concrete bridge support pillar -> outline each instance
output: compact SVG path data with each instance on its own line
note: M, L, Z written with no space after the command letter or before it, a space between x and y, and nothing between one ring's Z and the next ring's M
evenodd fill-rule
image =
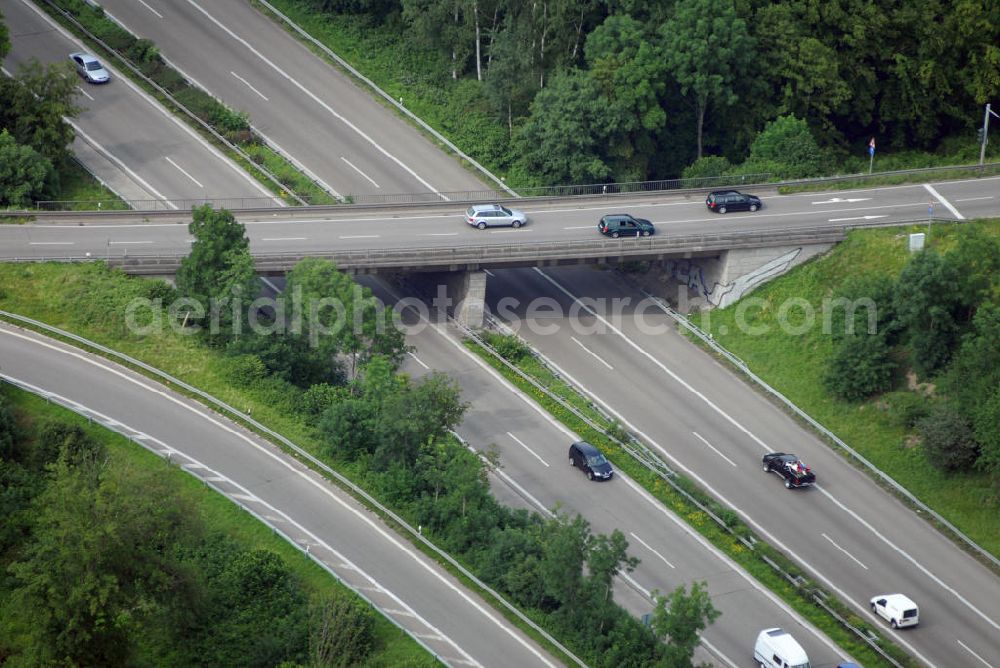
M486 285L487 275L485 271L479 270L471 270L447 273L443 275L442 283L445 287L449 306L449 312L462 324L472 329L479 329L484 326Z

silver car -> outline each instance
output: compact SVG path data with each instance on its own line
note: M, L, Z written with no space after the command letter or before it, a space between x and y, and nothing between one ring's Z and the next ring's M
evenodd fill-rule
M97 58L92 55L82 52L70 53L70 58L73 62L79 75L89 82L97 84L106 83L110 81L110 75Z
M507 208L498 204L471 205L466 212L465 217L467 223L480 229L484 229L489 226L509 226L517 229L528 221L525 214L519 210Z

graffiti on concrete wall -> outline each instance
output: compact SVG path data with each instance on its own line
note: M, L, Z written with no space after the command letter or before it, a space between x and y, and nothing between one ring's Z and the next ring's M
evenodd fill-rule
M666 264L667 273L677 282L686 285L688 289L695 291L709 303L717 307L725 307L733 303L763 283L787 271L803 249L799 247L789 251L767 262L753 270L725 284L710 280L706 276L708 272L702 262L720 262L713 259L707 259L700 261L696 259L667 260Z

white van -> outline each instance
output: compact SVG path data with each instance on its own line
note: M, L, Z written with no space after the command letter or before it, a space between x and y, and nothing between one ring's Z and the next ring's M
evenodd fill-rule
M919 612L917 604L904 594L885 594L874 597L870 600L871 610L888 621L893 629L903 627L916 626L919 621Z
M761 668L811 668L805 651L789 633L780 628L772 628L761 631L757 638L754 651L754 659Z

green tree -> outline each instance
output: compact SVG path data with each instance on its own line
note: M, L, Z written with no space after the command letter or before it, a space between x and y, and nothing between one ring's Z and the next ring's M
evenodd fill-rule
M973 466L979 457L979 445L976 441L968 418L948 402L940 402L932 407L927 416L918 421L917 426L924 454L931 465L946 472L963 471Z
M101 467L96 483L93 471L73 465L62 455L52 469L52 479L34 503L35 522L32 538L10 570L17 584L13 594L29 643L25 657L29 664L122 665L128 662L133 646L133 631L145 624L161 622L168 611L189 608L191 576L171 558L173 548L190 540L198 531L194 516L162 474Z
M6 128L17 143L32 148L56 166L60 165L70 156L70 147L75 135L73 127L65 120L77 116L82 109L74 102L78 93L77 80L69 62L44 66L34 59L20 67L13 78L0 77L0 128Z
M849 401L859 401L877 393L885 391L891 387L895 364L892 360L884 336L877 334L862 334L849 335L838 342L823 380L826 387L832 394Z
M4 20L3 12L0 12L0 62L4 59L10 50L9 32Z
M806 178L823 174L826 170L827 161L812 134L807 123L791 115L787 115L770 122L759 134L751 146L749 164L759 163L778 166L778 170L771 175L784 179Z
M176 276L177 289L180 296L197 303L204 312L200 318L194 310L194 319L203 325L207 319L207 333L224 340L238 337L243 326L246 304L256 297L259 284L255 271L244 226L235 219L231 212L224 209L214 210L207 204L193 210L193 216L188 228L194 239L189 255L182 260Z
M894 303L898 318L912 349L913 366L922 377L942 368L950 360L958 341L959 332L954 313L961 307L960 281L954 267L932 249L926 249L912 257L902 271L898 281Z
M42 195L52 171L52 166L49 160L28 146L18 144L5 128L0 133L0 206L24 207Z
M992 392L984 397L974 409L972 420L973 433L980 447L980 453L976 463L977 467L992 476L996 482L1000 485L1000 431L997 427L1000 423L1000 381L992 387Z
M539 570L545 595L555 604L548 608L561 610L561 615L573 617L581 615L584 601L584 588L583 569L586 562L591 536L589 524L584 518L578 515L571 519L563 514L547 522Z
M417 383L407 382L404 387L384 399L375 428L376 445L373 462L376 467L386 469L394 462L409 468L415 463L422 444L442 438L459 423L467 405L461 402L459 385L446 375L434 373Z
M370 608L355 597L336 594L312 606L310 630L310 665L316 668L343 667L363 665L376 643L374 617Z
M1000 306L992 302L984 302L973 317L972 329L963 339L959 349L939 384L943 393L947 396L971 418L981 402L992 395L993 388L1000 384Z
M0 461L12 459L15 451L15 444L18 439L18 429L13 414L10 409L6 398L0 393Z
M678 0L674 14L661 28L664 63L680 85L682 93L690 96L696 109L697 127L697 158L703 157L703 131L706 112L710 102L719 107L733 105L739 98L737 92L741 80L754 56L754 42L748 33L746 22L738 17L732 0Z
M715 621L722 613L713 607L705 582L693 582L689 594L682 584L667 597L657 595L655 608L653 614L652 627L657 635L666 643L664 658L661 664L664 668L686 668L691 666L695 649L700 642L700 632Z
M972 321L978 307L995 295L1000 297L1000 278L1000 245L995 238L986 234L981 226L974 224L962 228L955 247L945 253L945 261L953 267L959 282L958 288L960 307L956 317L962 324Z

